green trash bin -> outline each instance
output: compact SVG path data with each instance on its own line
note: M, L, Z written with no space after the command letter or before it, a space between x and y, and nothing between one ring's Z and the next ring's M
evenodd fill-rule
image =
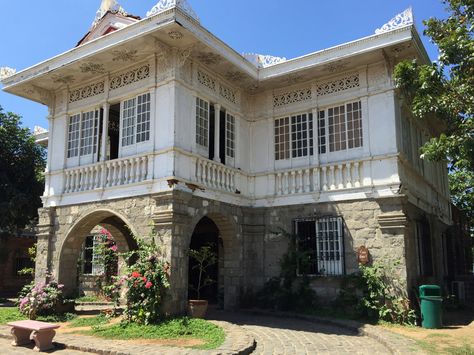
M420 295L421 307L422 327L428 329L437 329L442 327L442 305L441 288L436 285L423 285L419 287Z

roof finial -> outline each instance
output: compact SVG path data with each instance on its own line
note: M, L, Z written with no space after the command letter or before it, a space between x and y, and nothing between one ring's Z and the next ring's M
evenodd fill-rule
M120 6L117 0L102 0L102 1L101 5L96 14L96 16L92 24L92 27L95 27L97 24L108 11L111 11L125 15L127 15L127 14L124 9Z
M146 13L147 17L150 17L156 14L163 12L172 8L177 7L184 11L190 17L199 22L199 18L195 12L186 0L159 0L155 6L151 10Z
M409 7L401 13L398 14L388 22L382 26L382 27L375 30L375 34L379 34L393 30L399 28L409 25L411 25L414 23L413 12L411 7Z

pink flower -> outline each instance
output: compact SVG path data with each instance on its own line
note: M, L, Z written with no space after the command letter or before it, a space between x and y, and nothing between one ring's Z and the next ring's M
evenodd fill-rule
M145 288L149 289L150 288L151 288L153 284L151 284L153 283L149 281L145 284Z
M114 245L111 247L109 248L114 252L116 252L118 248L116 247L118 246Z
M135 278L141 277L140 273L135 271L133 272L132 272L131 276Z

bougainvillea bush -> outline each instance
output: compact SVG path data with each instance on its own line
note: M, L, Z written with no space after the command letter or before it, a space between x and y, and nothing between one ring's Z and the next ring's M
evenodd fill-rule
M164 297L169 286L168 274L169 266L162 258L160 248L152 241L148 243L140 239L136 238L138 249L123 254L128 263L127 274L118 279L113 293L118 297L119 293L118 288L123 287L125 291L126 305L124 312L125 319L130 322L145 324L155 323L161 320L163 315L162 309Z
M53 314L56 312L58 306L62 303L63 299L62 291L63 285L59 284L55 281L51 281L47 283L30 284L25 286L22 290L19 295L18 303L19 311L30 319L35 319L39 316L45 316Z

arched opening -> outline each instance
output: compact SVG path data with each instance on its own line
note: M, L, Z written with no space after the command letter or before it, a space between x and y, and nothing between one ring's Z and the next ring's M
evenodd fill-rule
M212 283L200 289L200 298L206 300L211 304L216 304L220 303L221 294L220 290L222 286L222 275L219 275L220 266L223 253L223 247L218 228L216 224L209 217L203 217L198 223L195 228L192 235L190 245L190 250L199 250L203 247L208 246L217 258L217 262L207 268L204 273L200 275L200 271L196 260L190 256L188 267L188 299L198 299L197 287L199 282L199 276L202 280L212 280Z
M129 227L126 222L122 218L110 211L96 211L84 217L75 224L68 233L60 249L58 257L60 262L57 265L56 273L58 282L64 285L64 292L67 297L74 297L86 294L90 295L97 292L105 278L105 270L104 265L100 265L100 261L94 260L94 250L97 245L94 244L98 234L103 233L99 230L103 228L110 236L110 242L106 242L105 248L113 248L118 256L117 265L111 265L110 272L120 275L126 266L125 261L120 255L120 253L127 252L136 248L136 244ZM83 259L87 256L87 260Z

